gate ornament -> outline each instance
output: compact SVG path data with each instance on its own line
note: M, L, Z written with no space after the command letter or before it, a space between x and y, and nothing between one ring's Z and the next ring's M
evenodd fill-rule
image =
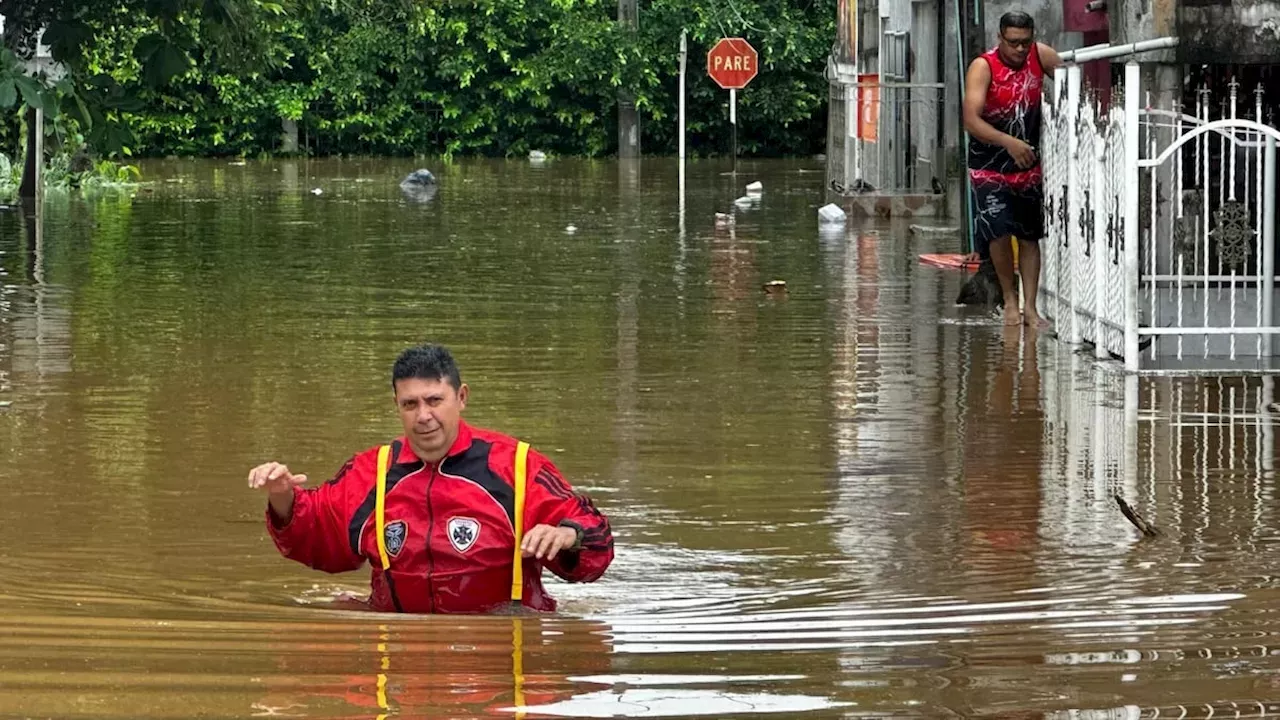
M1112 212L1108 213L1108 218L1106 228L1107 247L1111 256L1112 265L1119 265L1120 255L1124 248L1124 219L1120 212L1119 200L1117 196L1113 202Z
M1229 201L1223 203L1214 214L1215 226L1209 235L1215 239L1218 258L1227 268L1233 271L1242 270L1245 262L1251 254L1251 242L1254 234L1249 225L1248 211L1244 203L1239 201Z
M1082 234L1085 244L1084 256L1091 257L1092 241L1092 232L1094 225L1094 214L1090 204L1090 193L1087 189L1083 191L1084 199L1084 205L1080 210L1078 221L1078 225Z
M1061 203L1058 209L1058 218L1061 223L1062 231L1062 247L1069 247L1069 221L1070 217L1069 208L1069 197L1067 185L1062 185Z

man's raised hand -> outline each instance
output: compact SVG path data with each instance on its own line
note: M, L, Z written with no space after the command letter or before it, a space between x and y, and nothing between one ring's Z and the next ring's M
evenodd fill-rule
M253 468L248 474L248 484L250 488L255 489L265 488L269 494L274 495L292 494L292 488L305 484L308 477L304 474L295 475L291 473L286 465L276 462L268 462Z

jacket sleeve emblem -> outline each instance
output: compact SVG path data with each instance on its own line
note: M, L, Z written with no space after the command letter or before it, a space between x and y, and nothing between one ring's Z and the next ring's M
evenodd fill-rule
M407 524L402 519L386 524L384 531L384 543L388 554L393 557L397 556L403 548L407 535Z

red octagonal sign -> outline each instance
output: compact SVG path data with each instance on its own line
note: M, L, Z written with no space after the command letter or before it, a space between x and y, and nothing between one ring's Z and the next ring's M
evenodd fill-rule
M744 38L722 38L708 53L707 68L708 74L722 89L743 89L758 74L758 53Z

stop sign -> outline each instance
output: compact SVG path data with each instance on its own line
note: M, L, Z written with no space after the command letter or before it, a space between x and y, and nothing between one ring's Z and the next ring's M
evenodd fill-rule
M721 88L729 90L743 89L758 73L758 53L744 38L722 38L708 53L707 68L708 74Z

